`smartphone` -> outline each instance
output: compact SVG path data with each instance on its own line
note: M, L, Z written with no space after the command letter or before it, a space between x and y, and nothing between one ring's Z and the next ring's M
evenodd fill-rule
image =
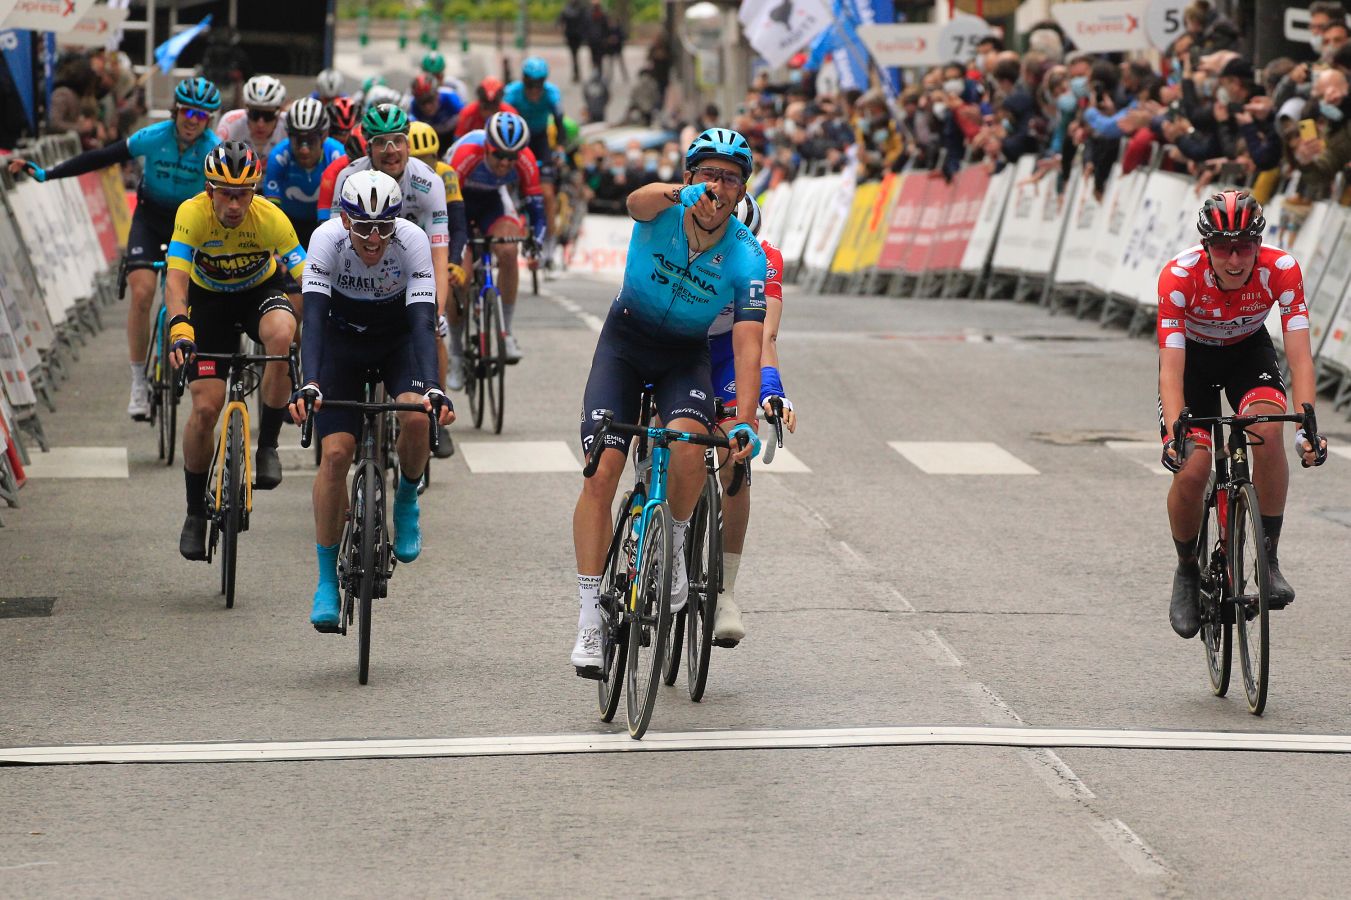
M1317 126L1314 120L1310 118L1306 118L1299 121L1299 132L1302 140L1315 140L1318 136Z

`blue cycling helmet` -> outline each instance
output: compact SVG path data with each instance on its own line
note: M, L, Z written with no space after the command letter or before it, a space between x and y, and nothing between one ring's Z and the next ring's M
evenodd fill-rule
M532 56L523 61L522 68L522 75L525 80L540 81L547 79L549 72L548 64L543 58L536 56Z
M490 117L485 126L486 142L492 147L504 152L517 153L529 143L529 129L524 119L518 114L511 112L499 112Z
M221 105L221 96L214 83L203 77L198 76L181 81L177 86L174 93L174 98L177 105L192 107L208 111L213 111L219 109Z
M685 159L687 170L691 170L704 159L713 158L723 159L735 163L741 168L743 177L749 180L753 163L750 147L744 137L734 130L716 127L705 130L692 142L687 151Z

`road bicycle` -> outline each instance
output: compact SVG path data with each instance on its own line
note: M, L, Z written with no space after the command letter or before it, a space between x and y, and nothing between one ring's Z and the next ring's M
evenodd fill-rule
M167 265L164 261L128 261L124 258L118 281L118 295L124 297L128 272L137 269L149 269L158 272L158 284L152 321L152 331L144 363L144 373L150 389L150 409L147 420L157 431L159 456L167 467L174 463L177 435L177 408L181 393L177 374L169 360L171 345L165 296Z
M673 571L673 522L667 498L667 482L671 443L683 441L712 448L730 447L725 436L681 432L654 426L634 426L613 421L613 411L603 410L584 471L585 478L594 476L609 433L639 437L646 462L646 479L641 468L634 488L625 494L607 557L600 593L602 664L599 670L577 670L580 675L598 679L598 699L602 720L610 722L618 708L622 680L630 737L640 740L649 726L666 658L672 623L670 600Z
M249 529L253 497L253 467L249 450L251 443L250 415L246 400L262 383L262 374L256 367L275 362L287 362L293 391L299 382L299 363L294 345L288 355L276 355L245 353L223 354L196 352L194 360L214 361L224 366L227 382L227 401L223 410L224 424L220 431L208 476L206 501L208 520L207 563L212 561L219 545L221 560L221 592L224 596L226 608L233 608L236 594L236 576L239 535Z
M384 446L389 414L412 412L428 414L430 420L429 443L433 454L439 444L435 407L429 413L419 404L388 402L376 376L368 372L361 401L322 400L322 409L357 411L363 416L348 509L339 547L337 571L340 592L339 633L345 635L355 617L358 628L358 682L366 686L369 676L373 599L388 597L388 584L397 564L390 538L386 503ZM301 447L308 448L312 442L314 415L309 415L301 425Z
M1201 632L1211 690L1217 697L1226 695L1230 682L1234 627L1238 629L1241 667L1249 712L1261 716L1267 699L1270 664L1269 614L1272 607L1268 554L1256 489L1250 475L1250 447L1261 439L1246 432L1249 426L1270 422L1296 422L1312 435L1319 433L1312 405L1305 403L1301 414L1192 417L1185 408L1174 426L1175 446L1185 449L1184 438L1192 428L1209 428L1214 448L1225 448L1225 452L1214 452L1214 466L1205 495L1203 520L1196 550L1200 567Z
M531 244L531 239L524 237L473 236L469 242L474 258L471 289L461 319L465 365L464 381L474 427L482 429L486 411L491 411L491 422L494 433L502 432L505 404L504 394L507 363L504 344L506 333L501 294L495 283L492 246L506 244Z

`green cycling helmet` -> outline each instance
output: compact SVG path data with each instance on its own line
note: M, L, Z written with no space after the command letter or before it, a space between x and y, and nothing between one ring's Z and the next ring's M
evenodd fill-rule
M365 110L361 125L364 134L368 140L382 134L400 133L407 134L411 128L407 113L397 105L390 103L379 103Z
M446 65L446 61L443 55L436 51L430 51L423 58L421 62L421 69L425 72L439 76L445 71Z

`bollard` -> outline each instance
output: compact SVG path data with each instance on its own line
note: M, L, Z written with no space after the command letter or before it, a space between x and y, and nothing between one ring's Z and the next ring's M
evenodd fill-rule
M398 44L401 50L407 48L408 40L408 26L409 16L407 10L401 10L398 15L399 26L398 39Z
M467 53L469 50L469 39L467 25L467 17L463 15L458 15L455 20L462 52Z
M370 10L368 5L364 5L357 11L358 27L358 36L359 46L366 47L369 43Z

